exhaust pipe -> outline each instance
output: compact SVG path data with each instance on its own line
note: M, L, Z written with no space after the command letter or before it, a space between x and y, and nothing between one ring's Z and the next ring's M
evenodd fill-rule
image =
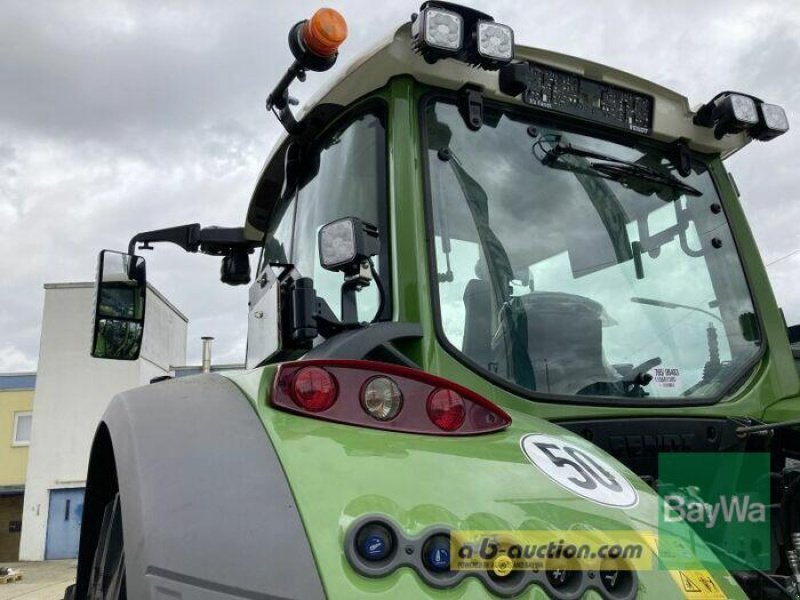
M202 340L202 373L211 373L211 353L212 343L214 339L213 337L205 336L201 338Z

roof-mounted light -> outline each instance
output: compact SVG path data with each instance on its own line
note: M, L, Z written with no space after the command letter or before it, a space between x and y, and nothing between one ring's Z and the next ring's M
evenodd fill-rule
M425 10L422 20L423 42L432 47L447 51L455 52L461 49L463 37L463 18L458 14L447 10L432 8Z
M761 118L758 125L750 130L750 135L755 139L762 141L767 141L786 133L789 129L789 124L787 116L783 108L775 104L760 103L759 108Z
M755 100L751 97L741 94L729 92L723 92L699 109L694 118L694 124L706 127L714 127L714 134L717 139L721 139L724 135L748 130L759 123L759 116Z
M419 14L412 17L412 36L415 49L431 64L443 58L452 58L489 70L496 69L512 60L514 53L514 38L512 29L508 26L495 23L492 17L474 9L439 0L428 0L422 4Z
M318 56L329 57L335 55L339 47L347 37L347 25L342 15L333 9L327 8L321 8L315 12L313 16L302 25L301 35L306 48Z
M430 62L434 62L440 58L456 54L462 49L464 26L463 19L461 15L453 11L432 6L423 8L412 25L412 34L414 38L417 50Z
M486 21L479 21L477 27L477 48L479 55L483 58L495 62L498 67L511 61L514 56L514 37L513 30L509 26L497 23Z
M347 37L347 25L342 15L333 9L321 8L309 19L297 23L290 29L288 41L290 49L295 59L268 97L266 103L267 110L273 112L289 134L299 134L302 128L293 115L289 105L291 104L288 89L294 80L305 81L307 71L325 72L334 65L338 57L338 49Z
M783 108L777 105L765 103L758 99L748 95L732 92L722 92L700 108L695 115L694 124L705 127L713 127L716 139L720 139L726 134L746 131L751 138L766 142L785 133L789 130L788 118Z

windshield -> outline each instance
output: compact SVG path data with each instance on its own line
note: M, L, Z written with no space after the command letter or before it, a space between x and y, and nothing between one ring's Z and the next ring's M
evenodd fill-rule
M759 354L758 323L736 249L712 179L703 162L692 159L692 172L684 178L663 154L562 130L550 122L535 122L485 106L483 126L475 132L467 128L455 104L439 101L426 103L425 114L435 269L440 327L448 346L478 371L539 394L574 396L587 401L601 397L684 400L713 399L736 381Z

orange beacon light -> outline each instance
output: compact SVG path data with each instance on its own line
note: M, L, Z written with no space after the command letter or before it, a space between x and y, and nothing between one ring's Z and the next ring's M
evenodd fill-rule
M308 50L320 56L329 57L335 54L338 48L345 40L348 34L347 25L342 15L334 9L322 8L315 12L311 18L305 22L302 28L302 39Z

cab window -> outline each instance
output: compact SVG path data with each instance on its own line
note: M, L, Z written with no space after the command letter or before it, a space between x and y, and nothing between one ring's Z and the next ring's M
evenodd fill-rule
M381 274L388 273L388 245L386 161L386 132L381 116L373 111L351 119L341 126L326 134L304 154L302 173L296 196L296 210L291 260L300 274L313 279L317 294L326 301L336 315L340 317L340 294L344 277L341 273L325 271L320 265L317 238L319 229L324 225L339 218L353 216L378 226L381 236L381 255L376 258L376 269ZM358 315L361 322L374 320L379 306L378 288L374 284L358 293ZM280 234L282 223L276 227L276 234ZM384 285L390 286L384 275ZM381 316L387 316L387 306Z

